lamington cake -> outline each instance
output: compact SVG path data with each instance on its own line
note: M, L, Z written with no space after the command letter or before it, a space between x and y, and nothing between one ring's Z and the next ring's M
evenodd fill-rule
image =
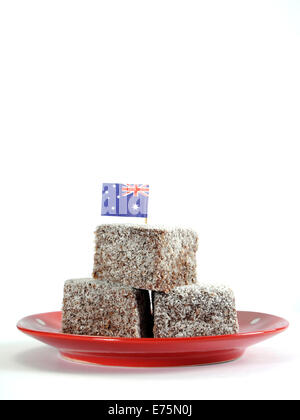
M233 334L237 333L239 328L235 303L235 298L232 290L225 286L203 285L193 285L175 288L169 294L153 292L154 319L154 327L153 332L155 338L170 337L183 337L202 336L225 335Z
M69 280L65 282L64 291L62 329L63 333L70 334L96 336L137 337L152 337L152 326L153 322L151 314L149 292L142 290L138 290L104 280L100 281L89 279L79 279Z
M198 246L198 236L193 230L181 228L169 228L147 225L113 224L103 224L96 229L96 246L94 260L93 278L100 280L109 279L114 282L140 289L169 292L175 287L194 284L196 280L196 254Z

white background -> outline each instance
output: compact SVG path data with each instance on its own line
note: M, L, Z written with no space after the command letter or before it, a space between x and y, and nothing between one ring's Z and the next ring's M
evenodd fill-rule
M184 398L298 398L300 294L300 200L299 191L300 169L300 3L296 0L223 1L131 0L96 1L58 0L1 0L0 6L0 134L1 216L0 220L1 286L0 398ZM19 333L14 326L19 319L30 314L60 309L64 279L89 276L92 272L95 227L104 221L100 218L102 181L110 182L149 183L151 188L149 223L190 225L200 233L199 280L228 283L235 290L238 309L273 313L286 318L292 323L288 332L250 349L242 359L231 364L191 368L139 370L93 367L70 364L59 359L55 351Z

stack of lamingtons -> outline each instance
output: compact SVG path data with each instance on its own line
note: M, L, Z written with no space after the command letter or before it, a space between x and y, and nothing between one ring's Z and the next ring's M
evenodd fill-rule
M63 333L94 336L137 337L182 337L224 335L238 333L238 324L234 294L230 289L224 286L203 285L197 284L196 263L196 256L198 245L198 238L196 233L190 229L161 227L145 225L115 224L104 224L96 229L96 247L94 261L93 279L83 279L69 280L65 283L63 309Z

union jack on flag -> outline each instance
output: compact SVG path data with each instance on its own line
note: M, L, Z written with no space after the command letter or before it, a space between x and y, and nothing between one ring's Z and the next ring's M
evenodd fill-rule
M148 218L148 213L149 184L129 184L107 183L103 183L102 190L102 205L101 216L108 216L131 217L137 217Z
M146 197L150 196L149 195L149 185L139 184L127 184L123 186L122 187L122 196L126 196L132 194L136 197L140 196L138 195L140 194Z

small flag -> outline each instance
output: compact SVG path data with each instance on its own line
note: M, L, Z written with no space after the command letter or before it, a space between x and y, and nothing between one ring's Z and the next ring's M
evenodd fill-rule
M131 217L137 217L148 218L148 213L149 185L143 184L127 184L107 183L103 183L102 190L102 205L101 216L108 216Z

